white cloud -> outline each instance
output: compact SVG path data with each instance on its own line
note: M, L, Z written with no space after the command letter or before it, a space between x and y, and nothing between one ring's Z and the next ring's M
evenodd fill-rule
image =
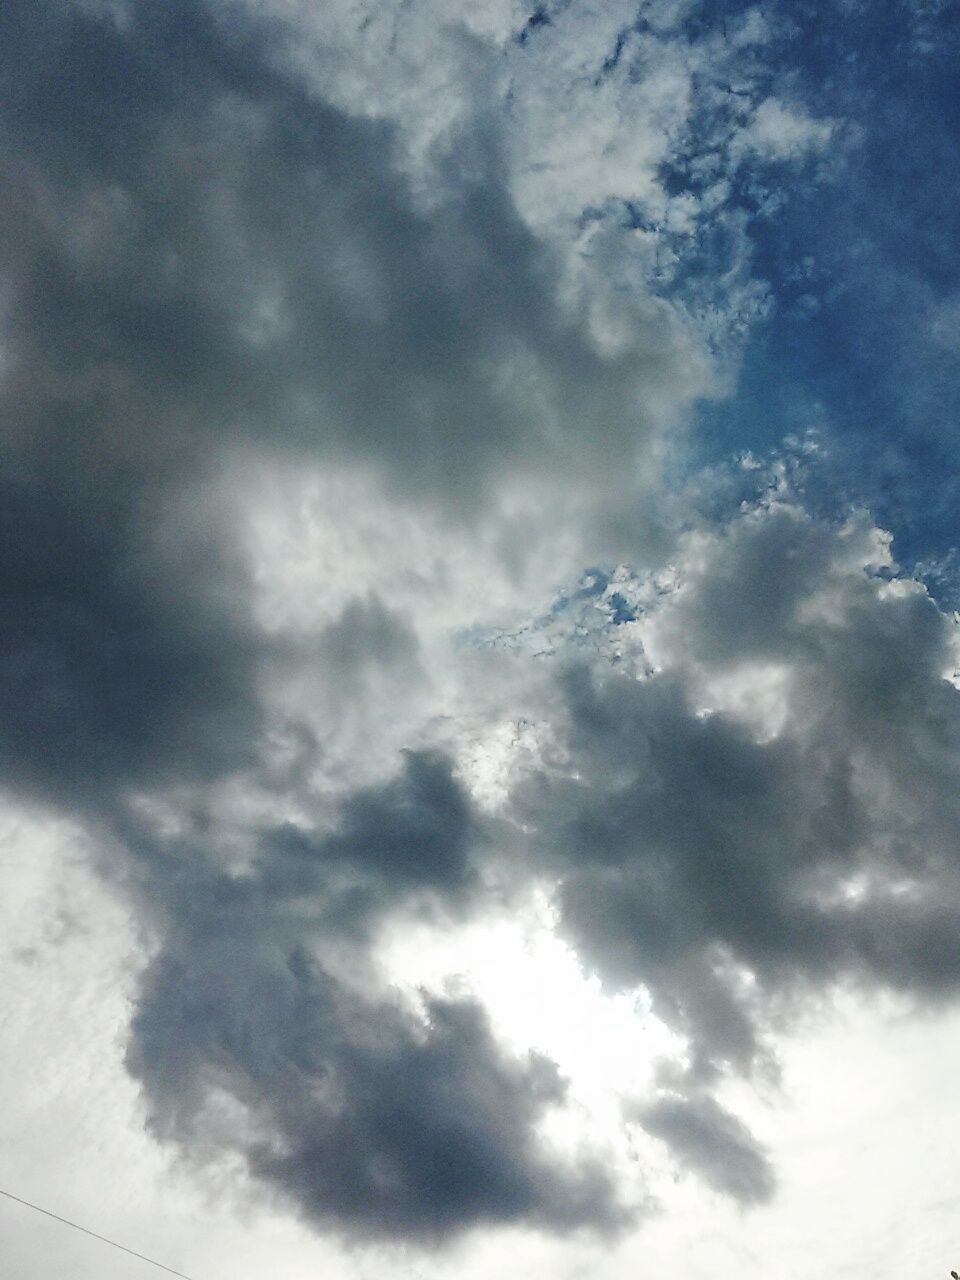
M835 131L834 121L815 119L773 98L767 98L760 102L747 125L735 135L731 143L731 155L740 164L751 158L766 162L796 160L821 151L828 145Z

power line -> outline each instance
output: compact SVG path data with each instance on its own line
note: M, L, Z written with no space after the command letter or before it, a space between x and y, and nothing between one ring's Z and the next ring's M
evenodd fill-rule
M187 1276L153 1259L111 1239L17 1196L0 1188L0 1195L81 1232L179 1278L179 1280L191 1280Z

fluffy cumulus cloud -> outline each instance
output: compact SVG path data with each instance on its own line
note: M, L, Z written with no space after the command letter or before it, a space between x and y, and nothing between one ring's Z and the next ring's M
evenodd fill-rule
M430 1248L505 1228L613 1242L649 1218L662 1165L743 1206L776 1201L778 1158L742 1098L777 1087L781 1039L841 990L945 1007L960 987L960 701L955 620L933 589L951 572L937 532L925 581L897 566L892 541L861 501L873 480L844 477L849 451L824 418L786 438L739 431L754 351L787 315L833 306L812 255L776 258L803 199L836 200L865 146L855 104L814 94L819 54L792 69L801 26L779 8L698 4L382 5L199 0L7 1L0 15L0 398L5 460L0 486L0 747L7 809L68 840L127 915L123 986L123 1063L151 1141L182 1156L190 1177L248 1188L329 1238ZM550 939L559 987L657 1028L644 1069L611 1071L602 1056L509 1034L510 978L493 997L465 942L507 917ZM956 287L942 282L929 349L952 350ZM17 941L17 964L59 944L47 925L44 942ZM932 57L914 12L913 58Z

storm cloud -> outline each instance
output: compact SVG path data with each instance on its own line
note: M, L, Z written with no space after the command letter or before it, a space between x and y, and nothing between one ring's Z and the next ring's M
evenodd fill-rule
M641 1110L636 1117L650 1133L667 1144L682 1166L692 1169L716 1189L745 1204L768 1200L775 1189L772 1172L762 1152L745 1125L725 1111L711 1098L665 1097Z
M471 809L442 759L410 756L400 777L379 790L348 797L337 830L312 841L288 828L262 833L259 861L244 876L200 875L193 864L175 901L163 905L172 918L161 948L144 975L128 1057L129 1068L144 1084L154 1131L192 1147L240 1151L254 1174L277 1187L317 1223L376 1235L436 1238L485 1222L525 1219L563 1229L618 1221L613 1188L599 1165L564 1170L549 1162L532 1131L545 1108L562 1100L565 1087L554 1066L540 1056L513 1062L498 1049L479 1005L466 999L427 999L419 1012L381 991L367 958L368 936L380 914L413 895L465 893L471 855Z
M345 695L391 663L416 680L417 639L401 615L360 594L309 646L266 629L253 615L255 584L217 480L232 456L353 463L371 469L389 493L416 497L456 520L475 517L503 476L595 463L591 423L608 423L598 477L619 450L648 435L638 390L676 358L654 330L625 354L600 351L575 306L563 302L558 266L511 210L492 137L468 136L424 209L398 167L387 127L347 118L280 70L281 30L213 4L143 2L121 9L7 4L0 22L4 206L3 415L8 458L0 498L3 513L0 754L10 786L90 819L131 850L160 939L133 1026L129 1064L144 1084L157 1132L196 1142L211 1088L224 1089L253 1113L251 1136L234 1140L255 1173L283 1188L312 1216L376 1234L442 1235L484 1220L612 1221L612 1191L600 1173L552 1173L531 1132L536 1118L564 1090L549 1063L512 1064L497 1051L480 1010L468 1002L432 1003L420 1021L381 994L354 995L308 956L307 934L349 939L362 969L368 921L414 890L457 901L467 893L475 825L450 770L431 755L409 754L398 781L322 803L302 770L297 776L310 820L261 832L235 816L212 842L199 819L176 841L146 831L137 806L187 786L198 810L211 808L201 793L241 777L263 790L271 720L264 690L272 672L313 664ZM235 884L230 867L257 845L265 868ZM316 760L318 745L303 730L299 755ZM290 904L299 895L316 899L303 920ZM324 832L339 804L340 831Z
M890 576L886 544L862 517L841 528L813 520L796 506L776 501L741 516L719 534L692 536L673 591L632 625L637 634L632 661L573 666L561 677L562 703L550 769L532 772L515 791L515 806L543 859L558 871L561 924L580 952L614 988L646 984L661 1015L690 1039L689 1080L702 1083L771 1068L766 1035L790 1007L841 982L873 985L936 1002L954 995L960 980L957 781L960 762L960 697L954 684L956 641L953 627L918 583ZM725 1125L702 1099L694 1104L666 1101L650 1110L655 1130L717 1177L708 1148L723 1146ZM766 1174L736 1178L741 1140L731 1126L728 1190L759 1199Z
M256 666L265 645L248 624L244 563L230 548L229 521L207 494L225 457L247 449L371 467L390 491L428 501L460 519L497 498L499 479L561 474L572 466L601 485L652 434L643 409L657 383L669 386L685 353L679 332L665 335L666 310L619 353L599 349L577 304L563 301L559 265L512 211L492 138L475 131L439 169L429 208L421 208L393 153L389 127L347 118L280 70L283 35L277 24L192 0L163 4L143 0L118 12L78 6L6 4L2 20L3 318L3 415L9 460L4 479L4 670L10 672L3 733L6 767L39 786L182 769L232 767L257 727Z

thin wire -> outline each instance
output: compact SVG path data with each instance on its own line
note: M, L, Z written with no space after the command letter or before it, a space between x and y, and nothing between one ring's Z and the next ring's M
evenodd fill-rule
M117 1242L48 1210L19 1197L5 1190L0 1189L0 1195L9 1199L81 1232L183 1280L191 1280L187 1276L153 1259Z

